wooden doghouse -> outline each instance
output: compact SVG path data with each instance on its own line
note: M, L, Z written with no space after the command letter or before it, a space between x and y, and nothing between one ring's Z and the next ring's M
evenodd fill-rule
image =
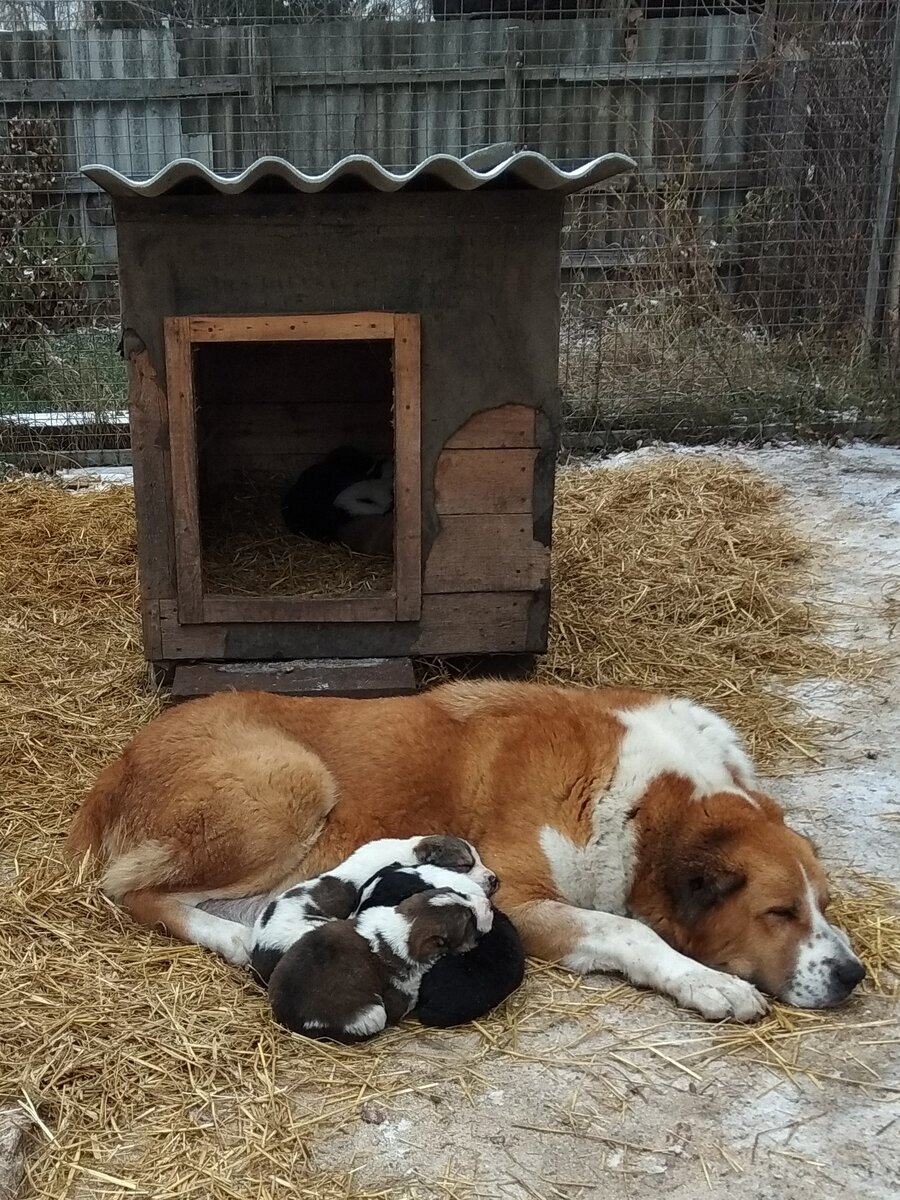
M400 176L361 156L345 159L324 176L306 176L281 159L263 159L237 177L215 176L200 164L180 159L151 180L135 181L96 165L84 172L114 197L125 349L128 362L145 652L151 663L174 672L178 695L251 685L288 692L384 693L412 688L411 656L525 655L545 650L549 608L549 566L554 467L558 446L559 242L565 196L632 168L631 160L613 154L565 171L532 152L509 155L496 147L462 160L439 156ZM394 458L393 557L377 560L297 539L281 525L280 498L299 472L342 444Z

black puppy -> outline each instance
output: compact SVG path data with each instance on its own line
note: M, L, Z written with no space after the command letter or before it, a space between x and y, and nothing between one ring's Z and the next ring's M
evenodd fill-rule
M350 486L378 475L381 461L348 445L337 447L321 461L307 468L287 492L282 503L282 514L285 524L293 532L327 544L336 540L341 525L349 519L348 514L334 505L335 499Z
M514 925L506 915L494 908L492 929L482 936L473 948L460 955L441 958L430 967L421 979L415 1014L425 1026L448 1027L476 1020L492 1010L520 986L524 978L525 956L520 937ZM434 868L427 866L410 867L393 864L376 873L362 888L356 916L376 906L394 907L408 897L435 887L437 881L430 878Z

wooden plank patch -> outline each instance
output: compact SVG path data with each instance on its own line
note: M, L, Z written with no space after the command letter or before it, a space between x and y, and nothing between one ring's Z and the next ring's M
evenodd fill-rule
M531 516L456 515L441 518L441 531L434 543L425 568L424 591L430 593L475 592L538 590L548 585L550 549L534 539Z
M445 449L519 448L536 446L536 412L534 408L523 405L503 405L477 414L458 429L447 441Z
M411 658L398 657L363 659L300 659L277 662L204 663L180 665L175 669L171 695L176 699L196 698L224 691L261 691L292 696L334 696L364 698L410 694L415 691L415 679Z
M532 512L535 449L451 449L441 452L435 472L435 507L438 514L526 514Z

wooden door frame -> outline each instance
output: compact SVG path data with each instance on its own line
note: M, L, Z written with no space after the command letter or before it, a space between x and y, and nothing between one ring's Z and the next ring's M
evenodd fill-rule
M353 313L258 316L204 316L168 317L164 322L178 611L180 624L294 622L416 621L420 618L422 578L421 545L421 378L420 317L415 314L357 312ZM212 343L345 340L387 341L392 342L394 471L394 544L393 589L368 596L313 598L302 596L235 596L206 594L203 587L193 346Z

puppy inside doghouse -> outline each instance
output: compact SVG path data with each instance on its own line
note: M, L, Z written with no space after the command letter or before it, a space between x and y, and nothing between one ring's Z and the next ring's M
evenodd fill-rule
M393 462L389 457L371 455L350 445L342 445L303 471L282 500L282 515L286 525L293 532L326 544L338 542L359 553L388 557L393 551Z

